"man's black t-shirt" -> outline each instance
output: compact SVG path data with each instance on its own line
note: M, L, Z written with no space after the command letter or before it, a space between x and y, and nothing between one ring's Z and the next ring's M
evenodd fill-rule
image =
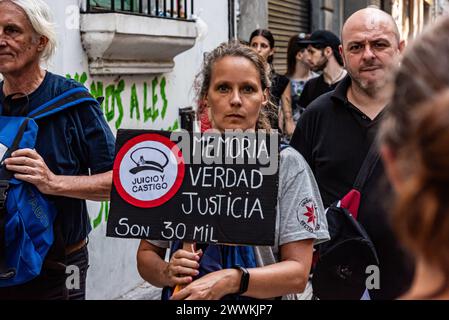
M291 145L301 153L307 161L314 173L318 183L325 208L347 193L352 187L360 167L368 151L377 131L379 121L379 117L372 121L348 101L346 97L346 92L350 82L350 78L346 77L342 84L334 91L325 94L317 98L306 110L301 117L291 140Z
M315 100L305 111L299 120L290 144L303 155L315 175L325 207L340 199L351 189L360 168L376 135L383 112L372 120L348 101L346 94L352 80L347 75L333 92L326 93ZM386 195L390 193L384 174L384 170L381 160L376 166L372 175L365 185L359 210L359 220L366 230L375 246L380 260L380 290L370 290L370 296L375 299L394 299L408 289L411 283L413 274L413 265L400 246L391 228L388 212L385 208L387 202Z
M310 103L323 94L334 90L340 81L330 85L324 81L324 77L322 73L321 75L315 78L311 79L306 83L299 99L298 105L303 109L308 107Z

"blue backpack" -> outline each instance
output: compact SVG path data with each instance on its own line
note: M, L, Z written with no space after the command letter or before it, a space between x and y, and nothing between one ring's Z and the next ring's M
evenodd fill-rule
M11 116L0 116L0 287L7 287L26 283L40 274L45 258L54 241L53 225L57 212L53 203L33 185L13 178L14 173L7 170L2 162L16 150L26 148L34 149L38 130L38 126L35 121L80 104L86 102L98 104L97 100L92 97L84 86L71 89L32 111L26 116L19 117Z

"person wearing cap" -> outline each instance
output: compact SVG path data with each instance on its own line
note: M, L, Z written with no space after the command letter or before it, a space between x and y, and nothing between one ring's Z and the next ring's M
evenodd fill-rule
M301 108L305 108L314 100L321 95L330 91L334 90L338 83L346 76L346 72L343 66L343 61L340 52L339 52L340 40L334 33L326 30L318 30L313 32L309 38L301 41L302 45L308 45L307 49L309 54L308 62L312 70L316 72L320 71L323 73L318 77L313 79L306 84L304 88L298 103Z
M307 50L308 44L302 42L307 39L308 39L306 34L302 33L297 35L292 36L289 41L287 51L287 71L285 75L290 79L291 91L291 96L292 116L291 118L293 129L296 124L303 110L299 106L299 100L306 83L311 79L318 77L319 75L311 70L308 60L310 58Z
M401 40L397 26L390 14L375 8L366 8L356 12L347 19L342 30L342 44L340 48L346 69L349 75L340 82L333 92L326 93L312 102L300 117L290 144L303 155L315 175L325 208L339 200L351 190L360 169L376 136L386 106L389 102L392 92L391 71L398 67L404 44ZM386 196L391 193L391 188L385 180L383 163L379 160L375 165L371 175L360 192L361 196L357 220L364 228L374 244L379 260L378 286L368 288L370 299L393 299L404 293L410 285L413 277L413 265L399 243L390 225L389 214L384 207L387 202Z

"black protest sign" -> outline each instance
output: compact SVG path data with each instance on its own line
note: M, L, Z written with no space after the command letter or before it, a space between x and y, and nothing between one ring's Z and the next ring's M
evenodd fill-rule
M217 243L263 245L274 245L278 183L278 146L279 138L277 134L267 135L263 133L238 133L210 134L140 130L119 130L117 135L110 211L107 227L107 237L142 238L156 240L177 240L194 241L202 243Z

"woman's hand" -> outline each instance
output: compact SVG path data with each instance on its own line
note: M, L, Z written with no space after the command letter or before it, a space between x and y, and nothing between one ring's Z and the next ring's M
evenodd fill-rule
M180 249L175 252L172 256L165 270L166 276L169 282L169 286L173 287L177 285L186 285L192 282L194 276L198 276L199 261L202 255L202 251L192 252L186 250Z
M171 297L171 300L219 300L225 295L237 292L239 287L241 275L240 271L235 269L225 269L217 271L205 275L191 283L187 286Z

